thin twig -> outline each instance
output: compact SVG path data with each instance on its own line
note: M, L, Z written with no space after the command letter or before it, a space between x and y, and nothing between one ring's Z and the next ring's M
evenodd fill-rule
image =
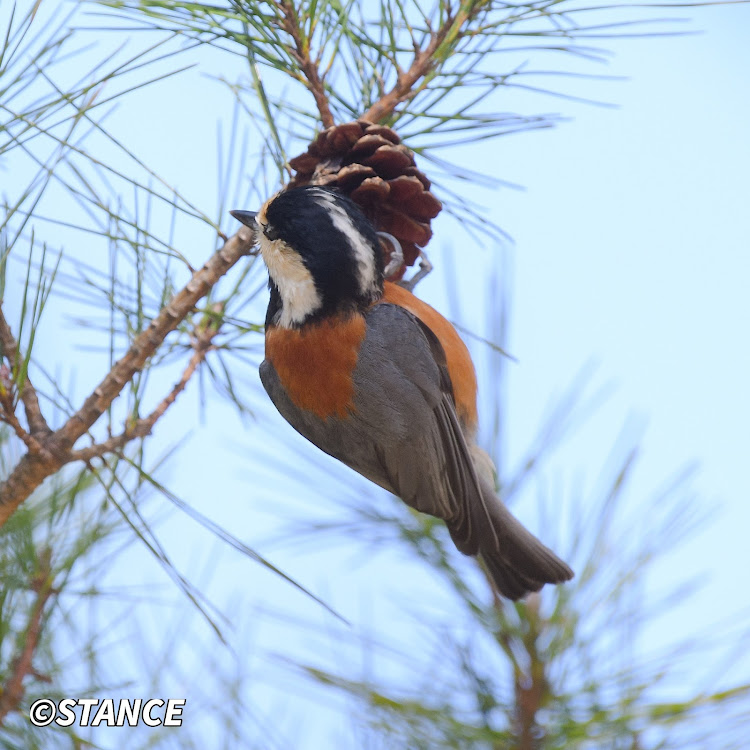
M32 664L33 657L38 644L42 628L42 622L46 604L53 592L50 565L50 553L41 555L41 568L33 583L37 595L32 607L22 649L12 662L10 675L4 687L0 692L0 726L2 726L5 718L9 713L17 709L24 695L23 681L26 676L37 674Z
M88 431L146 362L157 350L165 339L194 308L197 302L244 256L250 254L254 239L252 231L243 227L216 252L200 270L196 271L190 281L159 313L142 333L134 340L126 354L120 359L84 402L80 409L58 430L48 435L44 442L45 453L41 454L30 452L24 455L0 487L0 527L15 510L43 481L69 461L75 442Z
M545 672L545 661L539 655L537 642L540 636L540 616L539 612L540 600L539 594L535 592L528 596L525 603L527 610L527 630L523 635L523 644L529 661L524 669L515 668L515 717L517 740L514 750L536 750L542 745L538 730L537 715L542 706L547 687Z
M308 88L314 97L324 129L333 126L335 122L331 112L323 81L316 64L311 58L309 40L303 40L297 17L294 3L287 0L279 0L277 6L283 16L283 29L293 38L295 49L289 51L293 56L300 68L306 79Z
M10 426L16 435L27 447L30 451L38 453L44 450L43 446L28 432L23 427L20 423L15 413L13 398L12 383L9 377L5 376L11 371L4 365L0 367L0 421L4 422Z
M137 420L126 428L124 432L119 435L113 436L106 440L81 449L72 451L69 455L69 461L88 461L120 450L130 441L148 436L152 431L156 423L166 412L186 387L189 381L206 357L208 353L214 349L212 342L219 329L213 325L204 327L196 336L193 343L194 352L180 378L167 395L148 416Z
M425 86L431 73L439 63L440 54L446 45L453 45L466 32L462 31L486 6L485 2L464 3L455 16L447 12L441 26L435 31L430 31L429 40L424 48L420 48L415 44L414 57L407 71L399 71L395 85L377 101L362 115L362 119L377 123L381 122L390 116L398 105L415 97ZM422 79L422 86L416 85Z
M27 375L24 382L16 382L16 387L24 406L30 432L35 438L48 435L51 431L41 411L36 391ZM11 373L20 373L22 369L19 364L24 361L14 336L3 312L1 299L0 301L0 346L2 350L1 355L6 358L11 368ZM26 443L27 441L19 434Z

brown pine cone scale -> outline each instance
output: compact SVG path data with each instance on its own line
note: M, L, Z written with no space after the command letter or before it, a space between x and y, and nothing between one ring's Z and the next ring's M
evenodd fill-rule
M337 188L357 203L377 229L393 235L401 243L405 263L391 278L401 278L407 265L412 265L419 256L420 248L427 244L432 235L431 220L437 216L442 207L440 201L430 192L431 182L416 166L413 152L403 145L399 136L386 126L359 120L328 128L317 135L305 153L291 159L289 163L296 173L289 184L290 188L309 184L322 185ZM385 262L389 261L390 243L384 243Z

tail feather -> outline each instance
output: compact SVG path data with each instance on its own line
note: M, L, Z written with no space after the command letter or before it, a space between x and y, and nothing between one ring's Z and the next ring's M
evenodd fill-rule
M572 578L574 574L570 567L533 535L515 518L491 489L486 484L485 479L480 479L484 504L487 513L475 513L475 530L480 554L495 584L502 595L514 600L518 599L533 591L538 591L546 583L561 583ZM489 515L490 525L486 524Z

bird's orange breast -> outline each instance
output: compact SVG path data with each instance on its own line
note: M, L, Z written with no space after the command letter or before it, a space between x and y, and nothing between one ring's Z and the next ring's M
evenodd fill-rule
M274 367L289 397L296 406L309 411L324 419L333 416L344 418L353 408L354 389L352 374L356 365L360 347L365 338L366 324L363 315L356 314L348 316L336 316L306 325L298 329L267 326L265 339L266 358Z
M465 427L472 431L476 429L477 421L477 384L475 370L468 349L452 324L433 308L399 285L389 282L385 282L382 302L395 304L408 310L433 332L442 345L452 386L457 415Z
M266 330L266 358L274 367L291 401L298 407L311 412L324 419L333 416L342 418L354 410L354 385L352 377L366 332L366 319L360 314L334 316L294 329L270 326ZM383 296L377 303L391 303L408 310L435 334L444 351L458 417L466 428L473 431L477 423L476 397L477 393L476 375L468 349L453 326L433 308L398 285L386 281Z

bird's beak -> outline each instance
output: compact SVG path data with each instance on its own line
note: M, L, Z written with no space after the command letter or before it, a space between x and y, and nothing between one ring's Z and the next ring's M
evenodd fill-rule
M236 219L243 224L253 229L256 228L255 218L256 216L256 212L243 210L233 210L228 212Z

